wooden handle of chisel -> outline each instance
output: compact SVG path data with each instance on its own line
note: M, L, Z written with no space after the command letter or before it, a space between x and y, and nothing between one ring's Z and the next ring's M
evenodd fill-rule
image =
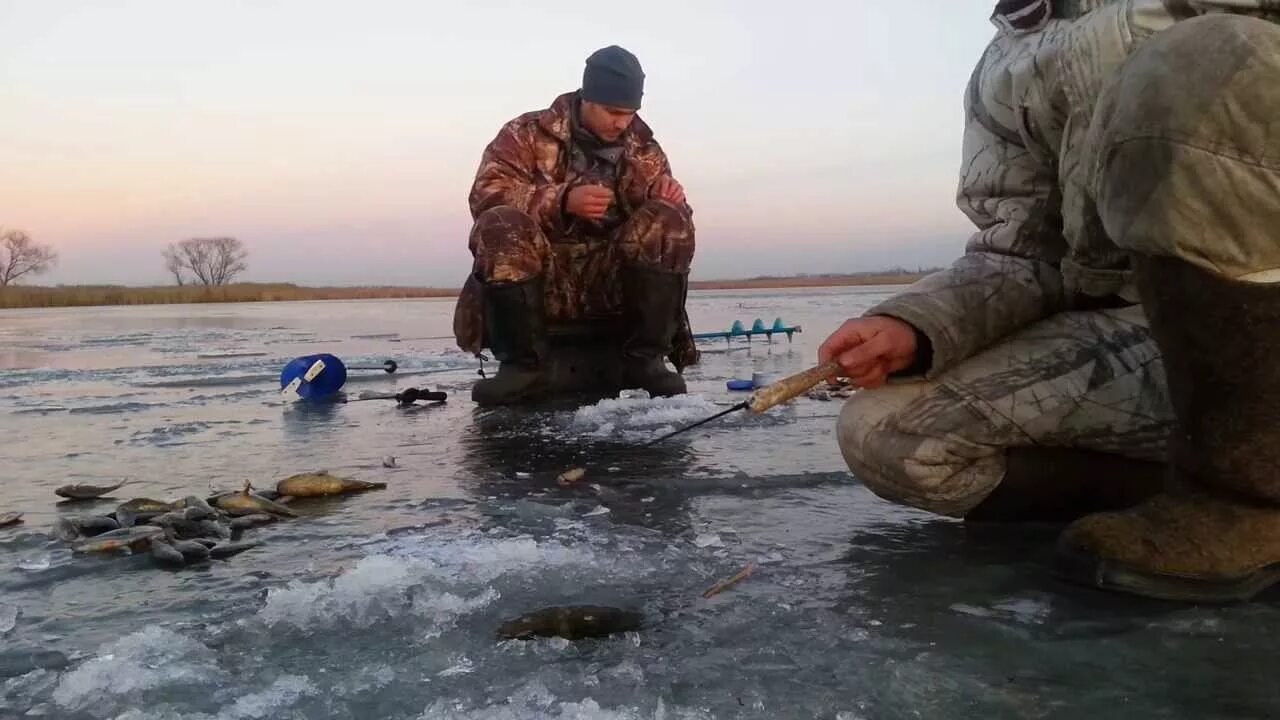
M780 380L754 392L748 401L748 407L757 414L761 413L781 403L791 399L807 391L822 381L839 374L841 369L837 362L833 360L826 363Z

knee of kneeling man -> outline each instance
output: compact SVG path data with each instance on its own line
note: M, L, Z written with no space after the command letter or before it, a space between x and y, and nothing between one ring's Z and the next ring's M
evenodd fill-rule
M887 386L874 390L857 392L843 407L837 425L838 444L843 457L851 472L867 489L884 500L942 515L960 517L980 501L990 489L981 478L980 468L963 463L965 468L932 456L945 451L939 440L902 428L897 419L919 392L908 387Z
M905 457L896 456L889 448L898 444L890 440L895 431L894 420L896 409L881 396L892 391L886 387L878 390L863 390L856 393L844 404L837 422L837 436L839 448L849 468L862 483L879 496L898 495L896 489L907 479L905 471Z

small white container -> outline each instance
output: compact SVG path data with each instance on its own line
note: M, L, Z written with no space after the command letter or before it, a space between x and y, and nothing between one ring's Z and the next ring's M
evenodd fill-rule
M762 388L775 383L779 379L775 373L767 373L755 372L752 376L752 383L755 388Z

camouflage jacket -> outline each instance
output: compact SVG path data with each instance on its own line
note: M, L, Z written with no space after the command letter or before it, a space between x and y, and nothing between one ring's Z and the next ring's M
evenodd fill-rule
M933 356L925 376L933 377L1013 332L1057 312L1137 303L1130 280L1127 257L1105 236L1086 188L1082 145L1101 87L1145 39L1181 20L1210 12L1233 12L1280 20L1280 11L1272 0L1054 0L1051 16L1049 0L1003 0L993 18L998 30L975 68L965 93L965 116L958 207L978 228L968 240L963 254L951 267L924 278L903 292L868 310L867 315L890 315L911 323L930 341Z
M578 98L577 91L560 95L547 109L525 113L507 123L485 149L469 197L470 207L473 219L489 208L505 205L520 209L535 219L551 242L591 230L562 211L566 192L587 178L579 177L570 159L572 143L572 113ZM622 137L621 175L615 187L618 205L624 218L646 201L656 180L672 174L667 157L647 124L637 115Z

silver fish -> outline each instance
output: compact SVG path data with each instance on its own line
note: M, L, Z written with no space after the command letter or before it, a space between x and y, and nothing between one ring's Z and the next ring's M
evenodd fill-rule
M210 554L210 548L198 542L192 541L177 540L171 543L172 547L180 553L189 562L203 560L209 558Z
M153 539L150 544L150 553L154 560L159 564L167 566L182 566L187 562L184 556L181 552L171 545L158 539Z
M61 497L78 500L95 499L106 495L124 485L128 481L122 481L116 485L106 486L98 486L83 484L74 484L64 485L54 490L55 494Z
M164 529L154 526L136 526L111 531L73 545L71 550L78 553L103 552L112 552L127 548L134 550L144 549L149 545L151 540L162 537L164 533Z
M271 524L277 521L277 517L267 514L253 514L233 518L230 522L230 526L233 531L248 529L262 525Z

